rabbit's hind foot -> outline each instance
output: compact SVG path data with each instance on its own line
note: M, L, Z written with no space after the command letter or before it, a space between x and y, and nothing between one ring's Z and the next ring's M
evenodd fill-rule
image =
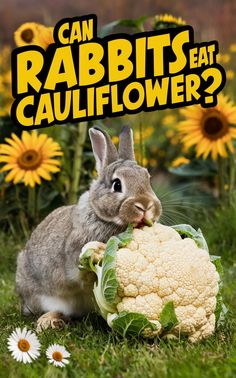
M36 332L38 333L50 328L53 329L59 329L59 330L64 328L66 323L69 319L65 317L62 313L58 312L51 312L51 311L42 315L37 321L36 328Z

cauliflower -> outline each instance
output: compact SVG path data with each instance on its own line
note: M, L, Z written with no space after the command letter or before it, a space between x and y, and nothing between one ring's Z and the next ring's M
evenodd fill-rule
M185 335L192 343L212 335L221 310L217 304L217 298L222 308L222 302L219 290L220 277L216 267L220 267L219 258L210 256L206 242L200 230L196 231L191 226L185 225L170 227L155 223L151 227L145 226L140 229L129 227L124 233L110 238L107 244L102 262L94 263L92 257L96 251L91 242L84 246L80 259L80 268L94 271L98 277L94 285L94 295L100 313L112 328L124 336L128 335L149 337L160 336L173 336ZM217 320L215 313L217 307Z

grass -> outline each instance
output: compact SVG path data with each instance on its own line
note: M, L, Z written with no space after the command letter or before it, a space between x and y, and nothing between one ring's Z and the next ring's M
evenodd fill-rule
M236 218L235 209L217 211L209 221L202 215L202 229L207 237L212 254L222 254L225 272L224 283L224 293L225 301L230 309L230 316L224 328L207 340L193 346L185 341L173 342L156 341L147 343L141 340L124 340L111 333L103 320L94 314L79 322L69 325L62 331L47 331L39 336L42 347L41 357L31 365L23 365L13 360L6 346L7 337L16 326L26 326L33 329L35 319L21 317L19 310L19 301L14 291L15 260L16 254L23 243L16 242L9 236L0 232L0 330L0 377L19 378L23 377L32 378L41 377L50 378L69 377L104 378L108 377L121 378L143 377L194 378L232 378L236 376L236 348L235 315L233 311L236 305L236 292L235 288L236 276L236 261L233 253L236 253ZM71 353L70 365L63 369L49 366L44 353L48 345L56 342L65 345Z

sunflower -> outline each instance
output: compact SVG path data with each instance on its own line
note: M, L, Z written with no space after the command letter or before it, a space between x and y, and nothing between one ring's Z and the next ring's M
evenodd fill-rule
M4 180L7 182L13 181L15 185L22 180L26 186L34 187L37 184L41 184L41 178L48 180L52 179L51 173L55 173L60 171L60 162L53 157L64 155L61 150L59 144L45 134L39 134L39 136L35 130L31 134L26 131L23 131L21 139L14 133L11 134L12 138L7 138L5 139L7 143L0 145L0 162L5 163L5 165L1 168L0 172L9 171Z
M229 50L231 51L229 52L235 53L236 51L236 43L232 43L230 46Z
M186 22L180 17L174 17L173 15L167 14L162 14L160 15L156 15L154 18L154 22L153 29L156 30L167 28L173 28L181 26L186 25Z
M180 112L187 119L181 122L178 127L182 141L185 147L189 148L195 145L197 157L202 156L205 160L210 153L212 158L215 161L219 155L224 158L228 157L228 150L232 153L234 152L234 148L232 140L236 138L236 127L232 126L236 124L236 106L226 96L220 95L218 97L218 102L217 106L210 108L203 108L199 105L192 106L180 110Z
M39 33L39 24L32 22L22 24L15 32L14 35L15 42L18 47L34 44L35 40Z
M53 30L55 29L52 27L46 27L43 25L39 25L39 32L35 39L34 44L35 44L42 47L45 50L47 50L48 46L53 43L54 43Z
M230 69L229 68L226 72L226 76L227 80L232 80L234 77L234 70Z
M47 27L37 23L32 22L28 23L23 24L15 31L14 36L15 42L18 47L22 46L31 45L36 45L40 46L44 49L46 50L50 44L54 43L53 32L54 28L52 27Z

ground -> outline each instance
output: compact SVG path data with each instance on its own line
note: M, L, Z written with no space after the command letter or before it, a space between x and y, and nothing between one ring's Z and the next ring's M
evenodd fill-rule
M231 310L227 323L223 329L209 339L196 345L192 345L184 341L174 342L155 341L154 343L149 343L139 340L124 340L112 334L102 319L95 314L79 322L69 325L62 331L47 331L39 336L42 346L41 357L31 365L24 365L13 360L6 346L7 339L12 330L18 326L26 326L33 329L35 319L21 317L19 309L19 300L15 293L14 281L15 273L15 257L23 242L15 242L12 237L6 234L0 233L0 330L0 377L19 378L23 377L32 378L45 377L50 378L69 377L104 378L108 377L121 378L155 377L160 378L205 378L209 377L232 378L236 376L236 337L235 324L236 317L233 313L236 303L236 265L233 253L236 253L235 229L231 222L229 228L221 218L219 227L226 227L225 237L219 237L219 231L213 233L208 230L210 250L222 255L225 273L224 280L224 291L225 301ZM45 351L48 345L56 342L62 344L72 353L69 365L63 369L49 366L45 355Z

